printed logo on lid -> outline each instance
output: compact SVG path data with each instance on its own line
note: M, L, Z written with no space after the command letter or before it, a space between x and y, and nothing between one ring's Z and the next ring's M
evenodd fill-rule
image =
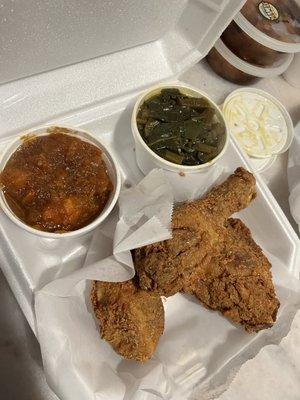
M268 2L263 1L259 3L258 8L262 16L270 21L272 21L277 22L279 18L279 12L277 8L272 4Z

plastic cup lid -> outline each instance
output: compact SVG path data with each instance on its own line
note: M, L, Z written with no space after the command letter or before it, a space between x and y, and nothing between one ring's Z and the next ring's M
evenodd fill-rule
M285 72L291 63L294 57L294 54L286 54L280 65L273 67L262 67L256 66L247 62L240 58L231 51L224 43L220 38L215 44L215 48L221 56L233 66L243 72L247 74L261 78L272 77L278 76Z
M292 0L273 0L269 1L253 0L248 0L242 8L240 13L236 16L235 21L245 32L255 40L265 46L278 51L285 52L300 52L300 9L299 2Z
M231 93L226 99L223 105L223 113L228 125L229 132L249 156L260 158L264 158L285 152L290 146L293 139L294 131L292 122L289 114L283 105L275 98L263 90L252 88L246 88L244 89L239 89Z

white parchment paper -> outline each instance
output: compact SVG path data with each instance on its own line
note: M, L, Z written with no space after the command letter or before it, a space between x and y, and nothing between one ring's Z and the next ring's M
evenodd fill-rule
M135 274L129 249L169 238L173 202L199 197L220 179L224 172L224 168L216 167L203 174L185 177L157 170L153 171L135 187L122 192L119 205L120 210L119 217L115 214L94 235L84 268L68 276L50 283L36 294L36 312L38 333L47 381L56 394L63 400L99 399L104 400L129 400L182 399L195 395L200 399L202 388L216 376L215 385L226 380L231 369L230 362L236 359L235 369L244 361L240 355L255 342L266 344L270 338L268 331L253 335L248 334L216 313L205 309L193 297L178 294L164 301L166 318L165 330L152 360L143 365L132 361L124 360L116 354L106 342L101 340L90 304L90 280L121 281L129 279ZM290 276L281 262L270 254L277 291L282 304L277 324L270 331L274 340L284 336L300 303L299 283Z

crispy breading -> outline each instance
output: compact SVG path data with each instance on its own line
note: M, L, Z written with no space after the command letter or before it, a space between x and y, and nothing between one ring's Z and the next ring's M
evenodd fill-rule
M101 337L109 343L118 354L127 359L132 359L137 361L144 362L151 358L155 350L164 329L164 309L160 296L154 293L144 291L138 288L132 279L130 281L118 283L94 281L92 289L91 298L95 315L100 324Z
M133 252L137 278L128 282L116 283L94 282L91 295L95 314L99 322L102 338L109 342L116 352L125 358L144 362L151 358L164 329L164 312L160 295L169 296L179 292L194 294L206 307L219 311L234 322L243 325L249 333L272 326L276 319L279 303L275 293L270 269L271 265L259 246L254 241L249 230L240 220L229 218L231 214L245 208L256 195L255 188L255 179L251 173L240 167L224 183L216 187L202 199L180 205L175 209L172 222L173 235L172 239L145 246Z
M172 239L145 246L133 252L135 265L139 280L140 287L145 290L154 290L165 296L170 296L182 290L185 282L190 279L210 263L212 257L222 248L224 240L226 240L226 231L224 227L225 220L233 213L245 208L255 196L255 180L252 174L242 168L238 168L225 182L215 188L202 199L180 205L175 209L172 221L172 227L173 235Z
M276 296L274 288L270 269L271 265L259 246L255 242L252 237L250 231L243 222L237 219L229 219L227 222L227 237L226 244L220 253L215 256L207 266L202 269L196 280L185 287L185 291L195 295L206 307L213 309L218 310L234 322L244 325L246 331L251 332L270 327L274 324L280 303Z

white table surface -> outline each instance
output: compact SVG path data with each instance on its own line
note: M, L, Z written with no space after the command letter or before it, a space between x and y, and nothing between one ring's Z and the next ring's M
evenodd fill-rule
M0 398L7 400L57 400L57 398L47 386L43 372L40 352L38 343L20 309L1 272L0 273L0 352ZM221 104L226 96L233 90L240 87L220 78L211 71L205 61L204 61L184 73L180 80L198 87L209 93L216 102ZM270 169L262 173L270 189L296 231L296 226L289 212L287 178L286 173L287 153L279 156ZM265 79L258 82L254 86L265 90L277 97L287 108L292 117L294 124L300 120L300 90L292 87L280 77L271 79Z

